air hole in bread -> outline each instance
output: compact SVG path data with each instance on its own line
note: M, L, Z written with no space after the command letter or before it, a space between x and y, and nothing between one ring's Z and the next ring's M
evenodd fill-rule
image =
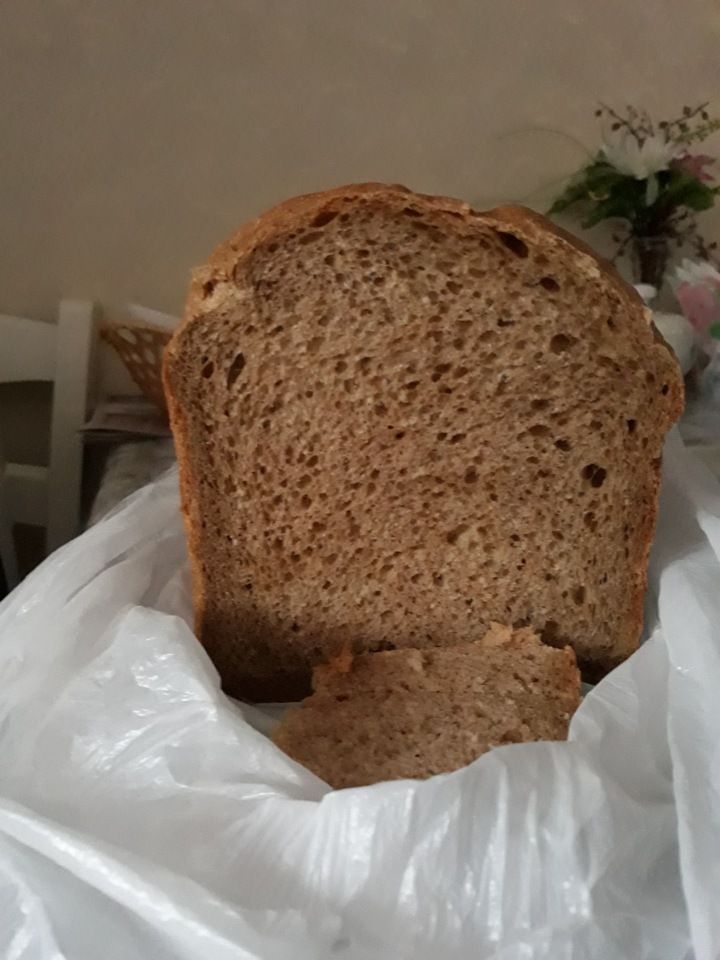
M402 212L407 216L415 218L418 218L422 216L421 212L411 207L405 207Z
M543 424L533 424L528 430L529 435L540 437L549 435L550 429L547 425Z
M583 468L582 475L585 479L589 480L592 487L597 488L601 487L603 484L607 475L606 469L593 463L590 463Z
M637 421L634 419L629 419L626 421L628 433L632 434L635 432L637 425Z
M539 281L541 286L545 289L551 292L555 292L559 291L560 287L559 283L553 278L549 276L545 276Z
M468 524L461 524L446 534L446 540L448 544L453 545L456 543L461 535L468 530Z
M576 343L576 339L565 334L560 333L553 336L550 341L550 348L553 353L558 354L562 353L572 348L572 346Z
M465 439L466 435L465 433L455 433L450 439L450 444L456 444L460 442Z
M472 484L477 482L479 477L478 471L473 467L469 467L465 472L464 477L464 481L467 483Z
M215 288L216 284L216 280L208 280L203 284L202 288L203 292L203 296L207 298L207 297L211 296Z
M661 394L663 395L667 395L669 391L669 385L665 383L661 389Z
M515 325L516 321L500 318L498 318L497 323L497 327L509 327Z
M311 223L311 226L318 228L323 227L335 219L338 215L339 211L331 209L326 209L318 214Z
M522 259L527 258L529 251L526 243L518 237L512 233L503 231L497 231L498 238L503 243L505 247L518 257Z
M560 450L564 452L568 452L571 448L571 442L566 438L560 438L555 441L555 446Z
M212 375L214 371L215 367L214 363L210 360L202 369L202 378L209 379Z
M298 243L302 245L306 245L316 240L321 238L323 235L321 231L311 231L301 236Z
M246 363L244 355L242 353L238 353L233 360L228 370L226 379L227 389L230 389L236 381L244 368Z
M448 280L446 284L446 288L451 294L458 295L463 289L462 284L452 280Z
M586 595L586 589L583 585L579 585L574 588L572 592L572 598L575 604L579 606L583 605L585 601Z

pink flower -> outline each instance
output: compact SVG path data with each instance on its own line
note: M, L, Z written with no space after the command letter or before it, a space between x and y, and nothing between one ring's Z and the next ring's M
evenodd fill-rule
M681 169L700 180L706 182L712 182L713 176L707 172L705 168L712 165L716 162L715 158L705 155L692 155L685 153L673 161L673 166Z
M720 299L718 295L720 288L714 284L704 284L692 285L687 282L682 282L676 291L676 296L685 316L701 338L706 336L709 328L712 324L720 322Z

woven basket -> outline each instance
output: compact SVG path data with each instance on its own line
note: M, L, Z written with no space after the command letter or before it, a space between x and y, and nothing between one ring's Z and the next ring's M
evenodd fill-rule
M172 330L166 330L133 320L120 320L103 326L100 331L102 338L114 348L134 380L148 400L152 401L167 417L167 408L161 378L161 366L163 352L172 335Z

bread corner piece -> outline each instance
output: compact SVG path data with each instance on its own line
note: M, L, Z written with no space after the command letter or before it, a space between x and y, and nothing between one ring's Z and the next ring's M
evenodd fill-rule
M396 186L360 184L290 200L249 224L227 242L194 275L183 322L165 353L164 380L179 459L182 500L190 546L198 634L218 669L226 692L252 700L299 700L310 691L312 669L348 647L357 653L396 647L452 647L485 633L491 621L531 627L553 646L573 645L583 671L606 672L636 649L642 621L647 561L656 516L663 438L682 410L683 388L677 359L657 335L637 293L591 251L535 213L511 206L480 214L461 201L415 194Z
M530 629L513 630L493 623L485 636L477 642L436 650L407 649L364 654L316 668L313 675L314 693L298 707L288 712L274 731L273 739L277 746L335 788L351 787L400 778L423 778L461 768L495 746L529 741L566 739L569 720L579 703L580 681L573 650L547 647Z

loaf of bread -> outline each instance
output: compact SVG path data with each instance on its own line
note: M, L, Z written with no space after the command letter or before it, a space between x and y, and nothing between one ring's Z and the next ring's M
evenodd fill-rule
M491 621L530 626L553 646L573 645L582 667L594 674L609 669L636 648L641 627L647 557L655 523L663 437L682 408L682 381L675 356L655 331L638 295L610 267L537 214L513 206L479 214L460 201L417 195L400 187L364 184L290 200L254 221L221 246L194 276L184 318L165 355L164 380L179 459L183 506L193 567L197 630L230 693L254 700L297 700L310 690L312 668L348 647L354 652L455 646L483 634Z
M464 767L490 748L508 743L565 739L569 720L579 703L579 675L572 650L547 647L528 628L516 631L493 624L481 641L431 650L406 649L336 658L330 665L315 668L313 676L314 693L298 707L287 712L273 733L273 741L285 752L335 788L366 785L383 780L426 777Z

